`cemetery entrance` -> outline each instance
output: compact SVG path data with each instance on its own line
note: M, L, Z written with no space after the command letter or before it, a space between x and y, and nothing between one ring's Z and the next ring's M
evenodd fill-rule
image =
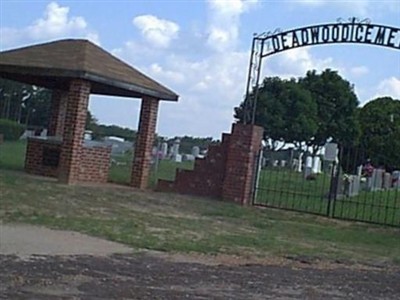
M277 151L265 149L260 154L255 173L253 195L253 205L263 206L304 212L342 219L374 223L400 227L400 171L395 168L383 159L377 164L372 164L369 160L368 154L363 149L347 148L343 145L326 144L322 152L309 153L306 148L300 149L293 148ZM360 20L351 17L348 21L341 19L334 23L304 27L283 32L279 29L254 36L252 46L246 90L246 98L244 112L244 123L255 123L259 85L263 58L288 50L311 45L345 43L354 43L374 45L400 50L400 28L375 24L371 24L370 19Z

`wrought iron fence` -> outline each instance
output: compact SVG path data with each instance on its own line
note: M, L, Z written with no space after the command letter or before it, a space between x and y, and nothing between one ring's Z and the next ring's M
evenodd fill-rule
M341 147L335 159L326 160L324 155L312 155L291 149L279 151L264 150L259 160L258 173L254 191L253 204L257 205L321 215L341 219L374 223L400 227L400 171L389 165L368 160L368 156L362 150L355 148L350 149Z

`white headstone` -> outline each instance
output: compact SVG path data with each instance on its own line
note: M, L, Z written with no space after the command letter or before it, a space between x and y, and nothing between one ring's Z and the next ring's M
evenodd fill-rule
M304 171L304 177L307 178L312 172L312 170L313 160L311 156L307 156L306 159L306 163Z
M303 153L302 151L299 155L299 160L298 158L299 164L298 162L298 167L297 171L300 172L302 172L302 163Z
M161 145L161 158L163 159L167 157L168 153L168 144L165 142L164 141Z
M172 147L172 156L174 157L179 154L179 152L180 140L178 139L177 138L174 142L174 143Z
M357 175L360 176L362 175L363 166L361 165L357 167Z
M40 134L41 137L46 137L47 135L48 130L47 129L43 129Z
M311 156L307 156L306 159L306 167L308 168L312 168L313 162L313 160Z
M174 161L179 163L182 162L182 155L179 154L175 155L174 160Z
M315 156L313 159L312 164L312 173L317 174L321 173L321 167L320 158L319 156Z
M34 130L25 130L23 134L21 135L20 139L22 140L27 138L30 137L34 136Z
M196 158L199 156L200 152L200 148L198 146L194 146L192 149L192 155Z
M350 175L348 181L349 179L348 188L347 186L348 190L347 193L349 197L353 197L358 195L359 194L360 186L360 181L361 177L357 175Z
M298 170L299 160L295 158L294 158L292 162L292 169L296 171Z
M156 156L157 155L157 151L158 151L157 147L153 147L152 150L152 156Z

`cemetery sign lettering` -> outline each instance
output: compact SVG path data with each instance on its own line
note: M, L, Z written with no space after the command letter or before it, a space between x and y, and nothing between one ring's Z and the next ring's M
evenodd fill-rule
M255 38L263 41L266 45L263 50L262 56L265 57L285 50L292 49L304 46L335 43L364 43L387 47L400 49L400 29L384 25L370 24L369 22L361 23L356 23L354 17L351 23L341 23L318 25L305 27L283 32L278 32L271 35L262 35Z
M378 24L372 24L369 19L360 19L353 17L346 20L339 18L336 23L332 23L308 26L284 31L278 29L260 34L255 34L252 41L252 46L247 79L245 100L249 98L252 91L255 91L252 101L246 101L245 104L243 120L244 124L249 123L254 124L259 90L258 91L262 66L262 61L265 57L288 50L308 46L325 44L356 43L380 46L396 50L400 50L400 28Z

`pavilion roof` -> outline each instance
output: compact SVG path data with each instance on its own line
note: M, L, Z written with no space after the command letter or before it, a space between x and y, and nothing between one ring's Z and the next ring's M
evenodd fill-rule
M177 101L179 96L174 92L111 54L88 40L76 39L66 39L0 52L0 77L53 89L66 89L70 80L76 78L84 79L91 82L91 93L96 94L141 98L145 96L155 97L161 100Z

